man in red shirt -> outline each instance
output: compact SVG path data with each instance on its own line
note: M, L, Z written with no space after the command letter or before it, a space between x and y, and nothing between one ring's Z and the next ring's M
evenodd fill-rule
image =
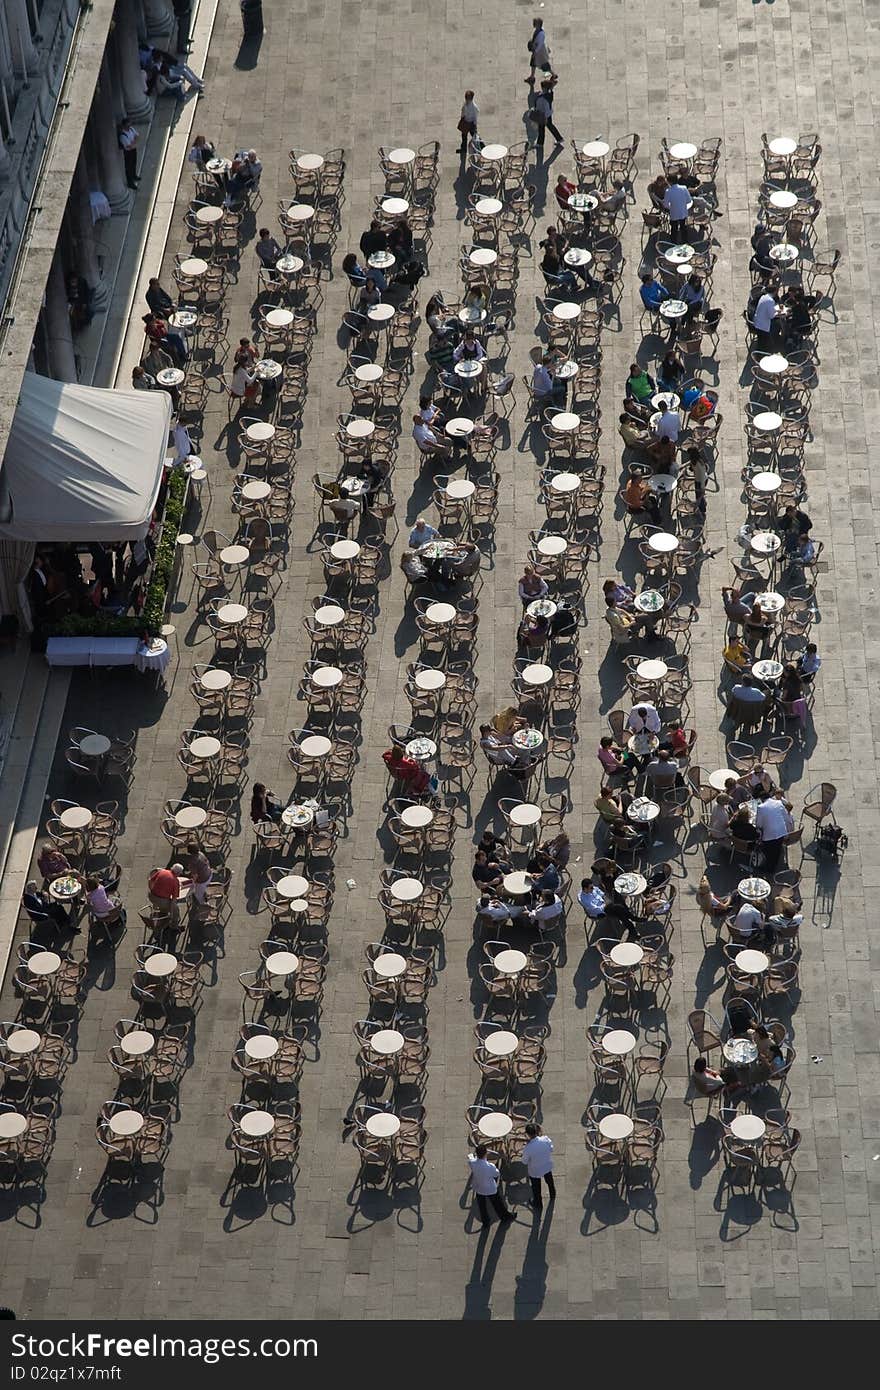
M151 873L148 880L148 890L151 897L162 901L170 901L177 900L180 895L180 881L173 869L157 867Z

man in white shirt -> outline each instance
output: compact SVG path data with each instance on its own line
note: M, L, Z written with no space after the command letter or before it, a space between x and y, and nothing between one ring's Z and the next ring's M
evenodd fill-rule
M764 857L764 868L771 873L776 870L781 856L785 837L794 830L794 822L789 808L779 795L765 799L758 807L755 818L755 824L761 835L762 849Z
M738 911L734 923L733 929L736 937L748 938L763 930L764 920L762 913L753 903L744 902Z
M670 756L668 749L660 749L654 759L648 763L645 772L645 777L651 788L651 793L664 791L674 788L678 774L678 762Z
M630 710L625 726L633 733L649 732L653 734L659 734L661 727L661 720L655 706L649 703L643 703Z
M587 918L594 921L599 919L605 913L606 897L602 889L595 884L591 878L586 878L582 880L580 891L578 895L578 901L582 907Z
M542 1177L546 1183L550 1202L555 1201L556 1195L555 1183L553 1175L553 1144L551 1139L543 1134L539 1125L531 1123L526 1125L525 1130L527 1141L522 1153L522 1160L526 1165L532 1189L532 1208L537 1214L543 1207L541 1184Z
M498 1191L500 1172L497 1166L487 1159L487 1146L477 1145L473 1154L468 1155L472 1186L476 1197L482 1225L486 1229L490 1224L488 1206L489 1201L502 1223L507 1223L514 1219L514 1214L508 1210Z
M178 421L173 427L173 437L175 449L175 464L182 464L193 452L193 446L187 428Z
M484 895L479 899L477 906L477 916L491 922L507 921L510 917L510 912L507 905L497 898Z
M779 313L779 307L774 294L769 291L760 297L756 306L753 317L753 325L756 331L766 334L774 332L773 324Z
M421 414L413 416L413 425L412 436L416 442L421 453L446 457L451 453L451 446L438 438L431 426L422 419Z
M459 154L463 155L467 153L468 139L472 140L476 137L478 128L479 110L474 99L474 91L469 89L464 92L464 99L460 114L459 129L461 136L461 143L458 150Z
M423 519L418 518L409 536L408 545L410 549L417 549L431 541L439 538L439 533Z
M544 359L540 359L535 365L533 373L532 385L533 393L537 401L542 403L546 400L551 404L561 407L565 405L566 393L566 386L564 381L556 381L549 370Z
M544 928L551 922L560 917L563 911L563 904L560 898L550 890L542 892L540 904L527 915L532 926Z
M673 241L686 241L686 221L692 207L692 200L688 189L683 185L677 182L673 182L668 186L663 201L663 206L670 216L671 234Z
M680 418L677 410L670 410L665 403L661 402L659 409L659 417L654 424L654 433L657 439L668 439L675 444L678 440L680 431Z

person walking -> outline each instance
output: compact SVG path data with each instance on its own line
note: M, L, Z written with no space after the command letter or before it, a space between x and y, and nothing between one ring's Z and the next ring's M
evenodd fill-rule
M479 1144L468 1158L471 1174L471 1181L476 1198L483 1228L487 1228L490 1224L488 1206L489 1201L501 1221L506 1224L514 1219L514 1214L508 1210L498 1190L500 1171L498 1167L487 1159L487 1147Z
M555 84L555 78L542 82L540 91L533 108L533 118L537 128L536 148L543 150L546 130L549 129L556 141L557 146L561 147L565 142L553 121L553 88Z
M126 182L129 189L136 190L139 182L139 177L137 173L137 155L138 131L128 119L124 118L118 124L118 142L123 154Z
M459 154L463 155L467 154L468 141L474 139L477 135L479 111L474 99L474 90L467 89L464 94L464 99L458 124L458 129L461 135L461 144L458 150Z
M544 72L553 76L551 64L549 47L541 18L537 17L533 19L533 33L528 42L527 47L530 53L530 75L525 81L530 85L534 85L535 79L535 70L539 68Z
M532 1191L531 1208L537 1213L543 1209L541 1182L542 1177L547 1186L550 1202L555 1201L556 1193L553 1171L553 1144L549 1136L544 1135L539 1125L531 1123L526 1125L525 1130L527 1141L522 1153L522 1160L526 1165Z

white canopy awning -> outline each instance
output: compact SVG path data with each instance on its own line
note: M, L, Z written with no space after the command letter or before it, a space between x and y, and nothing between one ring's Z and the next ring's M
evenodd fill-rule
M161 482L171 416L171 399L165 391L112 390L59 382L26 372L0 472L0 537L37 541L127 541L145 536Z

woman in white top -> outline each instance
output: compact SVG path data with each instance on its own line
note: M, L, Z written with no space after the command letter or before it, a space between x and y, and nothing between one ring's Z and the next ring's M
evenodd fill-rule
M722 792L716 797L709 823L709 836L714 842L726 845L730 845L730 818L731 800L728 794Z
M253 400L256 396L259 389L259 383L255 372L249 371L245 364L239 364L234 368L229 389L231 397L241 400Z

